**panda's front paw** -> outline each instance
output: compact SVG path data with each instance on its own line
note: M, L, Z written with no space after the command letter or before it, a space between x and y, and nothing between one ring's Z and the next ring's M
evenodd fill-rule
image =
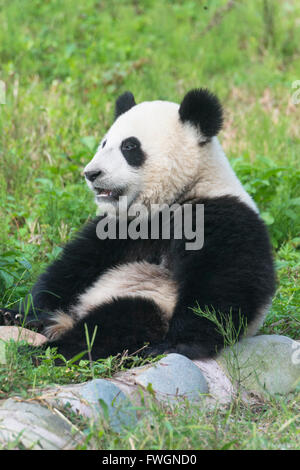
M23 318L22 314L21 314L9 309L2 309L4 308L0 309L0 326L19 326L22 324Z

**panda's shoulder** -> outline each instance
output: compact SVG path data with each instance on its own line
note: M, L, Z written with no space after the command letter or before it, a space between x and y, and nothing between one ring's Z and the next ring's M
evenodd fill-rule
M239 237L244 239L255 239L268 242L269 236L264 222L258 212L236 196L227 195L214 198L203 198L193 201L194 211L193 210L194 218L197 217L197 205L200 204L203 208L203 219L205 236L224 239L234 236L235 240Z
M204 213L206 218L211 221L215 221L226 220L230 223L231 222L245 220L247 219L251 221L261 221L259 214L249 205L236 196L226 195L212 198L200 198L193 201L193 213L196 213L196 209L199 205L203 207Z

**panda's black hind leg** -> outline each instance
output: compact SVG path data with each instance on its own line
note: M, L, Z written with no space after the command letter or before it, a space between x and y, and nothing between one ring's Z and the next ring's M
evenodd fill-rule
M85 324L91 340L97 326L95 339L91 353L93 360L113 356L126 351L130 354L136 353L142 356L142 352L147 349L147 345L161 342L166 335L167 329L167 324L159 307L151 300L140 297L124 297L102 305L93 309L90 313L75 324L73 328L68 330L58 339L47 343L49 347L57 347L57 352L61 354L68 360L80 353L87 350L87 346L85 330Z

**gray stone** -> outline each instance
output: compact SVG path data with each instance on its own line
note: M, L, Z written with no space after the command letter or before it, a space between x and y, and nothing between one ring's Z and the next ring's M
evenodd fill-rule
M35 346L39 346L43 344L43 343L47 341L46 337L40 334L22 327L12 326L0 326L0 364L6 364L6 352L5 354L6 343L11 340L17 341L24 341Z
M156 398L161 401L168 401L173 402L179 399L199 400L202 394L207 394L209 390L206 380L201 371L191 360L179 354L173 353L168 355L157 363L150 367L139 370L137 368L135 380L136 384L140 385L146 388L151 386Z
M13 340L17 342L20 341L24 341L35 346L39 346L46 342L47 338L43 335L19 326L0 326L0 339L7 342L8 341Z
M4 449L10 443L14 441L27 449L41 449L45 450L74 449L77 444L82 440L81 435L68 420L56 411L51 411L35 402L25 402L13 399L8 399L0 405L0 443Z
M286 394L293 391L300 382L300 344L297 342L287 337L278 335L262 335L249 338L245 338L232 348L224 350L218 361L226 370L233 382L237 382L244 388L248 390L264 394Z
M53 403L60 407L67 405L71 407L74 412L95 420L101 415L107 420L112 429L119 432L125 426L133 426L137 421L137 417L136 412L131 402L121 390L113 383L104 379L95 379L83 384L75 385L71 387L58 387L55 391L45 392L40 398L48 402Z

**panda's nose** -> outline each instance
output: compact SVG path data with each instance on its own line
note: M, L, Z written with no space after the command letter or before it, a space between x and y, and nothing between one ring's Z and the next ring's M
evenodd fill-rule
M84 172L85 177L90 181L93 182L97 177L101 175L102 171L100 170L96 170L98 171L88 171Z

